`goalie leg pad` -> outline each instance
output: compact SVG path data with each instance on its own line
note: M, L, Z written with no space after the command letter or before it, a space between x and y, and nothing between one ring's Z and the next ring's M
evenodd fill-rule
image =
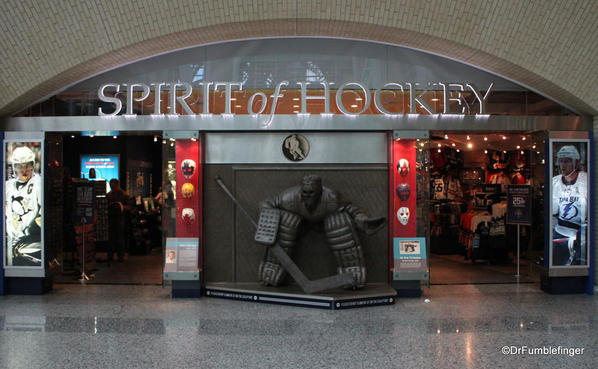
M339 273L349 273L353 274L354 280L354 285L349 287L355 287L360 288L365 285L366 277L366 271L363 253L359 238L354 226L353 221L349 214L345 212L333 214L325 218L324 225L326 237L329 247L336 259Z
M281 210L281 215L278 233L277 236L277 242L290 257L295 246L302 218L296 214L286 211ZM268 249L264 258L259 267L258 274L259 281L264 285L269 286L277 286L281 285L286 275L286 272L278 260L271 253L269 249Z

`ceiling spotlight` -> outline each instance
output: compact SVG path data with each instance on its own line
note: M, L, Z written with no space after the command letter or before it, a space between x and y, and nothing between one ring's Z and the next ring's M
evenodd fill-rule
M473 144L472 143L468 143L467 146L469 149L473 148Z
M115 135L114 134L113 139L117 139L117 136Z
M470 140L471 139L469 135L467 136L467 140Z
M524 137L523 135L522 140L525 141L526 139L525 135Z
M533 144L532 149L535 149L536 147L536 145L534 145Z
M91 138L92 138L96 137L93 135L88 136Z
M517 145L516 148L519 149L520 149L520 145Z
M459 149L455 149L457 150L455 151L459 153L461 151Z
M155 135L153 141L156 142L158 141L157 135L156 137Z
M73 135L71 135L71 138L75 138L75 136Z
M522 149L521 154L522 155L524 155L524 151Z
M437 151L438 153L442 153L440 152L443 150L439 149Z
M539 155L540 153L540 151L535 152Z
M436 145L439 147L443 146L439 143Z
M420 146L423 147L424 145L423 141L421 144L420 142Z
M503 135L502 138L504 140L508 139L507 138L507 137Z
M448 139L449 138L447 134L445 134L444 137L444 139Z
M502 152L505 154L508 152L505 150Z
M488 138L486 137L484 137L484 141L488 141Z
M488 154L488 150L484 150L484 154Z
M454 143L452 143L452 146L455 147L457 145Z

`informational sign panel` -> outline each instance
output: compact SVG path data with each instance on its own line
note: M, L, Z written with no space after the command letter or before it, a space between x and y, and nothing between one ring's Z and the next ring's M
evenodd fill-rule
M426 238L394 238L393 241L394 266L393 279L400 279L400 273L408 273L419 272L423 273L427 272L427 263L426 242Z
M88 183L83 182L75 184L75 202L74 217L73 222L76 224L88 224L93 223L94 211L94 187L93 183Z
M4 201L5 216L4 231L4 258L3 262L7 276L32 276L32 274L25 272L19 275L20 271L31 269L43 270L44 265L43 228L43 180L42 176L43 150L42 141L15 141L4 141L4 149L3 153L5 166Z
M549 255L551 268L589 268L588 226L590 222L589 183L591 165L589 151L589 140L553 140L549 141L550 149L550 174L552 179L550 185L550 209L551 219L550 226L552 239Z
M506 224L532 225L532 201L531 186L527 185L509 185L507 188L507 203Z
M199 263L199 238L167 238L166 240L164 272L166 273L179 272L197 272Z

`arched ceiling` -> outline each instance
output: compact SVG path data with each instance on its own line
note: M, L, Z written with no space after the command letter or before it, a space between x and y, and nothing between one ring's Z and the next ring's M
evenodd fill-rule
M7 116L63 88L87 77L142 58L191 46L239 39L295 36L352 38L400 45L427 51L462 61L521 83L584 114L598 115L598 94L595 87L598 81L598 19L595 15L597 0L546 1L542 0L511 0L497 1L475 0L446 1L442 0L357 0L349 1L305 0L229 0L225 1L157 0L122 1L116 0L3 0L0 4L0 27L3 36L0 41L0 116Z

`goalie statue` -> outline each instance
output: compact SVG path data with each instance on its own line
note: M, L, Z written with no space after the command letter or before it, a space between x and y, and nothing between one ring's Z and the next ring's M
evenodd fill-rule
M15 178L9 179L6 183L6 196L5 201L7 246L6 250L7 266L41 266L42 251L41 242L41 178L34 172L35 166L35 154L28 146L20 146L13 150L11 161Z
M344 286L350 288L360 288L364 286L366 281L366 268L358 231L371 235L381 229L386 221L384 217L370 219L360 207L349 204L341 204L339 197L336 192L322 185L321 177L315 175L306 175L302 180L300 185L285 190L275 197L264 201L260 205L262 213L270 212L275 208L279 213L278 225L275 236L276 242L291 256L292 252L295 247L302 228L314 229L318 231L323 231L329 248L336 259L338 273L350 273L353 277L353 284ZM259 279L262 284L269 286L280 286L287 272L269 249L259 267ZM258 233L263 225L259 222Z

